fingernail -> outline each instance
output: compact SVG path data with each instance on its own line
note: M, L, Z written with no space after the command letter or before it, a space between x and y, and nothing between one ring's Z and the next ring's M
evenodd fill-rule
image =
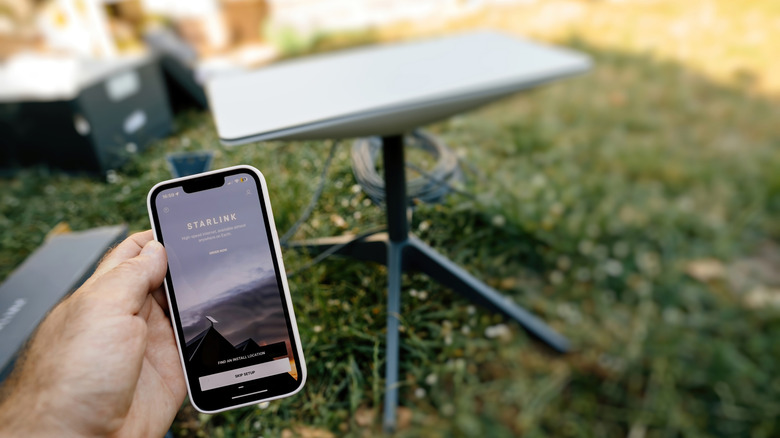
M143 255L148 254L152 254L160 250L161 248L161 244L155 240L151 240L145 244L140 254Z

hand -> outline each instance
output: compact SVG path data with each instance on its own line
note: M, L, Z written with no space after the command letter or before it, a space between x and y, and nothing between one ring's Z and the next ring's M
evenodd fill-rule
M4 399L0 405L0 436L5 432L17 436L125 436L142 437L163 436L170 426L187 392L171 324L164 311L167 305L161 285L167 269L165 249L152 238L151 230L131 236L109 253L84 285L52 310L40 326L6 386Z

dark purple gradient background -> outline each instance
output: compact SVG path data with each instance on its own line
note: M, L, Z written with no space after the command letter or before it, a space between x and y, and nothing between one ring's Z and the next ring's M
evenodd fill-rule
M230 175L223 187L187 194L180 188L166 190L157 194L156 203L163 239L167 252L177 305L186 343L210 324L204 316L209 315L219 322L214 326L233 346L249 338L261 345L285 341L290 351L291 346L278 286L275 276L271 251L255 184L251 174ZM182 237L219 230L245 224L245 228L229 231L232 235L202 242L197 237L182 241ZM236 213L235 221L188 230L187 223ZM163 200L163 195L179 191L179 196ZM246 177L246 182L233 183L236 178ZM211 256L209 251L228 250Z

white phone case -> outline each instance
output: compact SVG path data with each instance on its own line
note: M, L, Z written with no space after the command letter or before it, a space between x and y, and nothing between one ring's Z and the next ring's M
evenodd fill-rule
M195 404L192 397L192 392L187 374L181 340L176 327L179 316L170 311L170 316L186 384L190 402L199 412L210 414L253 405L264 402L292 396L302 390L305 385L307 377L307 371L298 329L284 267L281 251L264 175L257 169L248 165L239 165L160 182L151 188L147 196L147 209L155 240L159 240L152 213L152 201L151 196L160 185L180 182L233 170L239 169L254 173L258 176L261 184L267 219L269 221L275 254L281 274L281 281L288 313L291 323L294 341L301 367L301 383L297 389L290 393L259 400L229 406L211 411L202 409ZM173 309L171 302L171 293L168 287L167 280L163 282L165 288L169 309Z

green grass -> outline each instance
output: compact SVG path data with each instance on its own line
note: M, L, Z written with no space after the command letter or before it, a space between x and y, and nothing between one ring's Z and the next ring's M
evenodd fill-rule
M708 72L706 62L693 66L630 47L609 47L608 38L583 31L576 37L554 37L555 41L592 54L596 66L589 74L535 90L429 127L480 171L465 184L477 200L452 195L444 205L419 205L411 222L416 233L446 255L537 314L573 341L579 352L566 357L550 355L512 323L497 337L485 336L503 321L417 274L405 277L402 309L401 404L410 417L397 436L744 436L767 437L780 435L780 308L748 306L744 298L749 291L726 275L704 283L685 274L690 261L716 257L728 266L756 255L758 246L780 242L780 102L770 94ZM304 392L261 409L249 408L212 416L196 415L185 409L175 425L178 434L204 436L275 436L303 425L340 436L371 436L379 433L384 368L385 271L382 267L331 258L290 280L310 376ZM163 155L172 151L210 149L216 152L214 167L250 162L266 174L279 230L283 233L301 213L317 183L315 178L327 155L329 142L264 143L227 149L219 145L209 115L190 111L178 116L176 135L155 144L118 173L113 184L33 168L0 183L0 278L4 277L35 248L54 225L65 220L75 229L125 222L137 230L148 228L144 196L153 183L169 177ZM366 230L383 224L382 212L355 189L346 145L340 145L318 210L296 236L306 238ZM291 272L310 259L289 250L283 255ZM780 286L761 276L754 279L776 293Z

